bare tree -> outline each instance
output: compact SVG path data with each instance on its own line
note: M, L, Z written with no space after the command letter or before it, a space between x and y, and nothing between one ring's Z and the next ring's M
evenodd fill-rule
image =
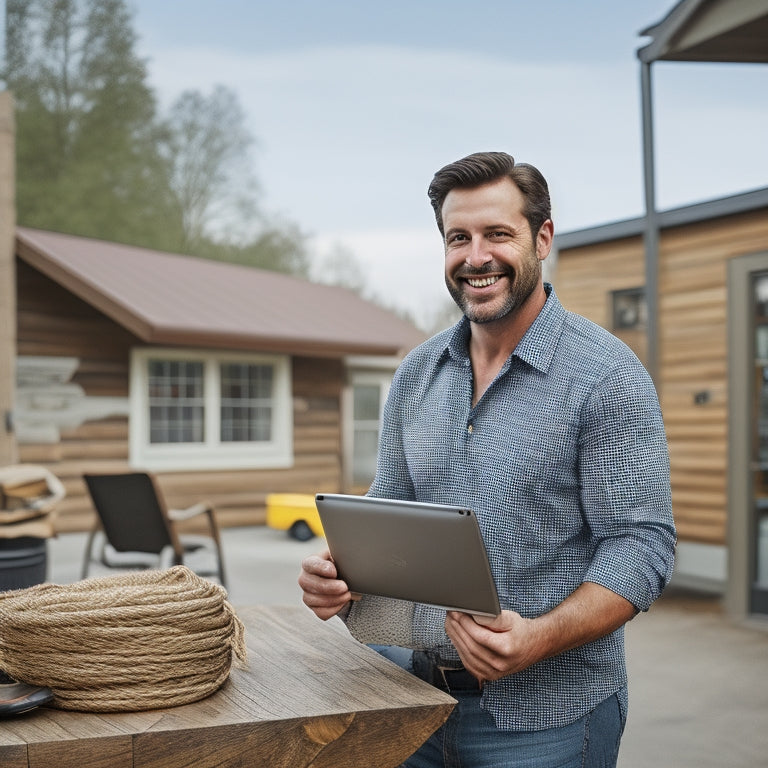
M181 211L183 226L182 250L189 251L204 240L212 238L223 243L244 243L256 235L255 226L258 222L257 186L250 151L255 141L246 127L246 117L234 92L220 84L207 96L195 91L184 91L172 106L168 120L169 136L167 151L172 170L171 183Z

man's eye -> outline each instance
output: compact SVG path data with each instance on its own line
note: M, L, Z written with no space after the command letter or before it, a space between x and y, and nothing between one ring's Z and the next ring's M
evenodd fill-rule
M458 233L452 235L448 237L448 242L451 243L459 242L467 240L466 235Z

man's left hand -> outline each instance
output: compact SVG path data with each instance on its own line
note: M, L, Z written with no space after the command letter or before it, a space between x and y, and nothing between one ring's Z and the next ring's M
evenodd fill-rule
M505 610L498 616L491 618L453 611L448 612L445 624L446 631L467 670L481 681L495 680L510 674L521 671L537 661L535 624L533 620L524 618L516 612Z
M521 671L535 663L602 637L617 629L631 619L638 611L629 601L597 583L584 582L568 597L552 610L535 618L525 618L516 612L505 610L497 617L489 618L452 611L447 613L445 628L466 669L481 681L494 680Z

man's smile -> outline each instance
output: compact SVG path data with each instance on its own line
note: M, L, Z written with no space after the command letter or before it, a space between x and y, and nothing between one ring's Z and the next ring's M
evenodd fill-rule
M488 277L465 278L466 282L473 288L480 288L489 286L495 284L500 278L500 276L486 276Z

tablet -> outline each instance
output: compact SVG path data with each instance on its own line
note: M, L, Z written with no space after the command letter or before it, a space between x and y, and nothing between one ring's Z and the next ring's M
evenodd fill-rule
M499 602L484 543L476 517L470 509L456 506L338 494L318 493L315 499L329 549L341 578L346 581L351 591L429 604L441 608L488 616L500 614Z

